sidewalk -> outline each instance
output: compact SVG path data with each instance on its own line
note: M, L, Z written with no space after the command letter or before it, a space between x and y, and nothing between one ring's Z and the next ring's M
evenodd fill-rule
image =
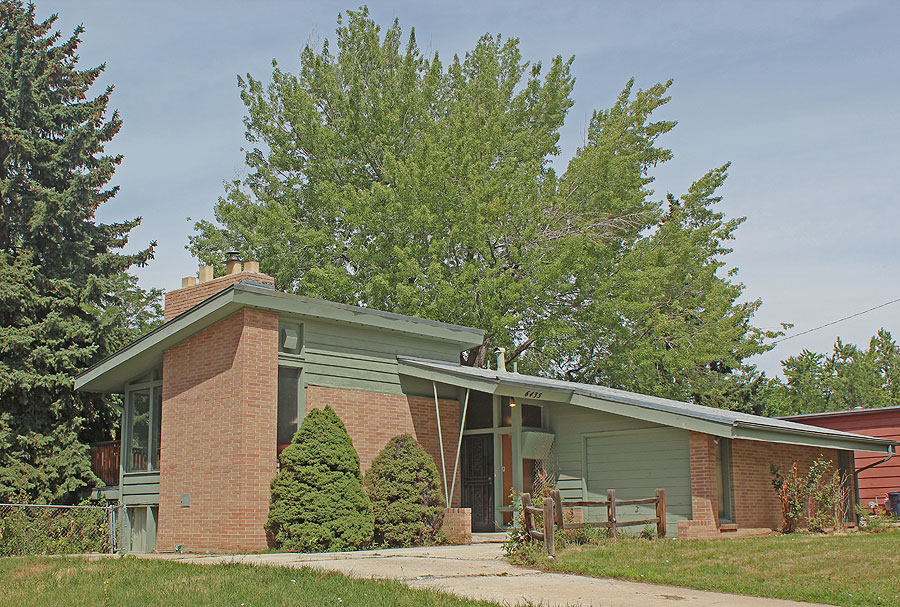
M556 607L584 606L623 607L708 607L716 606L761 607L813 606L809 603L751 597L643 583L544 572L510 565L502 555L502 547L498 544L471 544L473 545L362 551L358 552L311 554L265 554L218 556L178 555L155 555L155 557L202 564L233 562L261 565L314 568L325 571L333 571L357 578L395 579L415 588L430 588L473 599L484 599L510 605L526 603Z

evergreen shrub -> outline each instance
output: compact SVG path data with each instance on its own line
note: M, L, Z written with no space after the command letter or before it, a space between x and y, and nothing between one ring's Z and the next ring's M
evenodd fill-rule
M370 547L373 535L373 520L371 503L363 489L359 458L343 423L330 406L322 410L314 409L308 413L289 446L280 455L281 469L272 483L272 497L266 530L271 533L277 547L289 551L312 552L351 550Z
M372 502L375 521L375 542L382 545L395 546L411 546L435 543L442 525L445 502L440 486L440 479L434 460L412 436L405 434L393 437L375 459L365 477L365 488Z

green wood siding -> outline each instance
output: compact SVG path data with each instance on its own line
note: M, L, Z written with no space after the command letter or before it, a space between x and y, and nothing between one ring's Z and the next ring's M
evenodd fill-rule
M302 358L306 384L326 387L391 394L402 394L396 356L403 355L449 361L458 361L459 353L457 346L394 332L356 327L327 322L297 318L303 323L304 353Z
M122 500L125 505L150 504L159 504L159 471L147 472L129 473L123 474L123 481L121 490L122 496Z
M618 499L653 497L657 488L666 488L668 534L677 535L677 521L691 518L689 435L687 431L658 425L639 420L569 405L548 405L547 410L551 431L557 435L553 448L558 474L564 479L566 499L579 499L577 478L581 480L581 493L585 499L605 499L607 490L615 488ZM618 520L633 520L653 517L652 506L629 506L617 508ZM602 512L586 512L587 519L606 518L604 508ZM627 528L636 533L640 532L640 527Z

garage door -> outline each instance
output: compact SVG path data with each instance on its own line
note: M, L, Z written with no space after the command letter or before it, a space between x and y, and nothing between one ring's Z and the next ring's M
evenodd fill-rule
M691 518L689 436L687 431L673 428L653 428L638 430L595 433L584 436L587 500L605 499L608 489L615 489L617 499L640 499L654 496L657 488L664 488L666 492L668 534L674 536L677 531L677 521ZM643 519L655 516L654 505L618 507L617 519L622 521ZM605 518L605 512L587 513L589 518ZM641 527L626 528L634 533L640 533Z

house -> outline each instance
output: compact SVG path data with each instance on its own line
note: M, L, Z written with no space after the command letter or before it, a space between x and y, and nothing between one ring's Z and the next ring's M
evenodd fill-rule
M777 527L781 512L771 486L770 465L806 464L823 454L843 470L853 470L853 452L890 453L894 441L725 411L596 386L557 381L506 371L460 366L459 353L483 342L481 330L277 292L272 277L259 273L258 264L230 258L225 276L214 278L208 265L165 297L165 324L74 378L77 391L124 394L119 482L113 493L126 507L125 541L132 551L183 549L193 551L265 549L270 481L277 472L277 451L290 440L307 410L331 405L346 424L365 469L391 436L410 432L435 459L450 506L444 521L453 534L498 529L510 520L509 492L529 490L536 471L550 471L566 498L594 499L614 487L621 499L650 497L658 487L667 490L667 525L681 537L703 537ZM644 512L619 513L621 517L648 518Z
M900 441L900 406L879 408L861 409L789 416L780 418L817 427L827 428L890 440ZM885 460L884 454L859 451L855 455L855 473L858 480L858 504L866 506L873 501L879 510L884 508L888 492L900 491L900 458Z

